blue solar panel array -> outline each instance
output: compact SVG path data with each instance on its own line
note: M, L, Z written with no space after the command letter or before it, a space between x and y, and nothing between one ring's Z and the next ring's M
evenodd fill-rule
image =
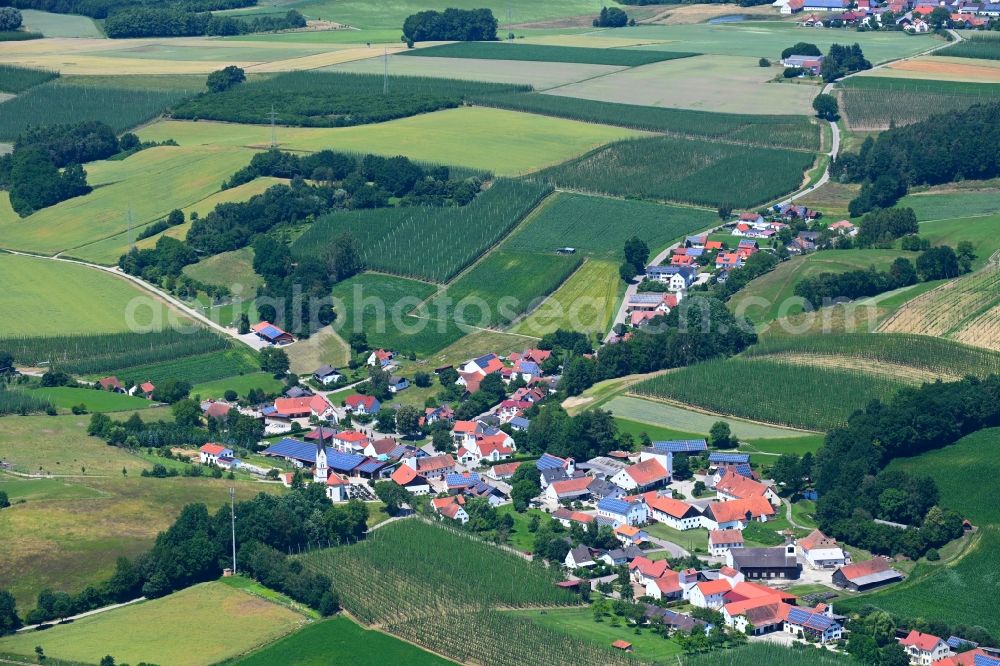
M551 455L545 452L536 462L536 466L539 470L554 469L560 469L564 468L564 461L560 458Z
M967 640L957 636L950 636L946 641L946 642L950 648L955 649L961 646L966 645L970 645L977 648L979 644L975 642Z
M266 326L258 331L259 335L272 339L276 338L282 335L284 332L273 326Z
M790 608L788 616L788 621L822 633L835 624L833 620L827 616L799 608Z
M745 463L749 462L749 454L737 453L726 453L712 452L709 457L709 463L721 463L732 464Z
M289 458L312 464L315 463L317 446L314 444L304 442L290 438L286 438L269 447L264 451L264 455L271 455ZM329 458L330 452L328 448L327 452Z
M385 463L379 460L369 458L355 469L357 472L368 474L373 474L383 467Z
M656 441L652 442L652 448L665 452L678 453L690 453L707 451L707 441L702 439L700 440L684 440Z
M361 455L332 451L328 447L327 452L328 466L335 471L346 472L352 471L365 461L366 457Z
M749 463L742 463L731 466L729 469L731 469L738 474L743 476L747 478L752 478L753 476L752 470Z
M466 476L462 474L448 474L445 478L446 482L449 487L456 486L471 486L480 482L480 478L479 474L475 472L471 472Z
M1000 666L1000 658L992 657L988 655L974 655L974 666Z
M597 507L598 509L622 515L627 515L630 509L630 504L623 500L610 497L605 497L598 502Z

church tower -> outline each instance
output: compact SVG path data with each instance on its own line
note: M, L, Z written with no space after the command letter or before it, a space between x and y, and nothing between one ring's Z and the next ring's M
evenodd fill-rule
M328 468L327 456L325 448L325 434L322 425L319 430L319 436L317 444L316 459L314 473L314 482L319 483L327 483L329 471Z

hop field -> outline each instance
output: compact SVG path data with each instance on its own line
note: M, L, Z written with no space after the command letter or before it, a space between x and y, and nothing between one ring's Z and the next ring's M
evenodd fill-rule
M156 363L127 367L117 371L120 379L137 383L149 381L156 385L172 379L188 382L192 385L259 371L260 367L255 357L249 349L241 348L170 359Z
M893 125L901 126L925 120L935 114L964 110L975 104L986 103L1000 99L1000 85L866 76L844 79L839 85L839 97L851 129L874 130L886 129Z
M69 123L90 120L104 121L119 133L158 116L169 106L193 93L194 91L114 88L110 87L68 85L55 80L34 87L15 98L4 103L3 112L0 116L0 140L13 141L30 125Z
M933 55L981 59L1000 60L1000 36L987 32L967 35L961 42L935 52Z
M758 144L767 147L779 147L818 150L820 146L820 127L802 116L781 116L719 113L608 102L534 93L519 93L475 97L474 102L481 105L625 127L694 137L723 139L736 143Z
M555 62L609 65L631 67L697 55L689 52L647 51L560 46L533 44L513 44L498 42L458 42L402 52L400 55L409 56L509 60L516 61Z
M448 281L506 234L552 190L547 184L531 181L518 181L499 179L467 206L442 208L426 207L391 208L333 213L318 220L292 245L295 256L323 256L326 249L337 237L346 232L353 235L361 249L362 260L367 268L393 274L441 282Z
M779 357L786 354L810 354L842 357L869 362L888 363L912 367L948 376L962 376L969 375L983 377L1000 372L1000 354L936 337L899 333L860 333L856 334L834 334L769 338L747 350L745 355L752 357Z
M669 137L658 137L617 142L570 162L542 171L539 176L562 188L608 195L672 201L710 206L730 205L740 207L750 207L776 198L797 188L802 181L804 171L812 165L815 157L812 153L724 144L700 140Z
M571 246L580 254L613 260L619 260L626 239L638 235L654 252L683 236L718 223L717 213L695 208L663 205L646 202L598 197L560 192L545 202L505 244L507 249L523 251L553 251L558 247Z
M900 381L859 371L791 364L767 359L732 358L727 360L711 361L648 379L634 386L631 390L638 395L672 400L722 414L782 425L818 430L826 430L844 425L851 414L875 399L888 401L905 385Z
M52 71L0 64L0 92L18 94L33 87L57 78L60 74Z

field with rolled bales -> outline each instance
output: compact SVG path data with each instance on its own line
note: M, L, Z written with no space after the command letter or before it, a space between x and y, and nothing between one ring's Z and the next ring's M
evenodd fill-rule
M401 154L425 162L468 167L490 171L499 175L515 175L531 172L561 162L616 139L645 135L632 130L509 111L476 107L467 107L436 112L379 124L340 128L278 128L278 145L285 150L314 151L326 148L363 153L367 152L392 156ZM161 121L143 128L137 133L145 140L162 140L173 137L181 146L210 145L266 148L270 140L270 128L265 126L179 121Z

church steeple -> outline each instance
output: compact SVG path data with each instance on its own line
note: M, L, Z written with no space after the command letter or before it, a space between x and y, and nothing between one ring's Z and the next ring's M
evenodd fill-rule
M315 467L314 470L314 482L321 483L327 483L329 473L325 446L325 434L323 426L320 426L318 436Z

